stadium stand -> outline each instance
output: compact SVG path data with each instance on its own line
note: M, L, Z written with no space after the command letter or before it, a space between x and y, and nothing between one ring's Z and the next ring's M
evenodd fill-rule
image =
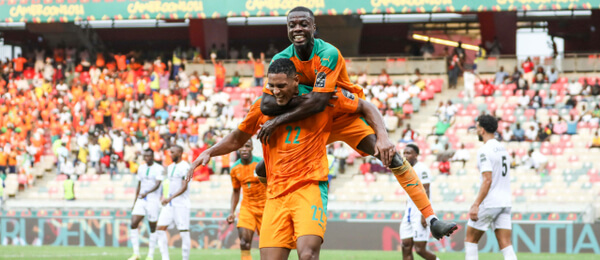
M82 172L73 172L78 176L75 186L77 200L86 201L131 202L137 183L132 174L142 158L136 154L147 147L160 152L156 159L164 164L169 162L169 155L160 148L176 142L186 147L185 159L190 160L239 123L249 105L261 92L261 86L253 87L253 79L248 77L237 78L241 87L227 87L215 90L214 76L183 73L179 75L163 72L170 67L159 61L152 64L130 64L120 68L116 63L100 71L93 68L76 67L73 73L64 73L69 83L64 89L58 66L47 64L54 74L35 73L27 66L22 74L11 72L5 76L13 81L2 81L0 115L12 122L2 132L4 152L13 151L17 154L18 174L8 174L5 181L7 195L22 200L57 200L63 197L62 182L65 177L55 171L60 142L70 143L68 159L80 164L78 138L89 131L89 145L105 136L111 141L101 149L109 158L102 167L92 167L89 154L86 159L88 167ZM563 77L553 84L533 84L528 91L516 90L514 83L495 86L493 96L483 96L485 81L478 80L475 87L476 97L470 101L463 91L447 90L441 95L445 80L436 77L422 78L417 74L410 77L390 76L383 72L379 75L355 75L352 79L365 86L366 97L380 109L393 138L401 140L399 125L408 121L419 135L414 140L422 150L420 160L431 166L434 178L431 197L434 204L444 205L450 211L456 205L465 208L474 198L478 189L479 179L474 161L450 162L450 175L441 175L435 146L449 144L450 149L458 149L462 143L472 159L480 145L475 134L469 132L479 114L487 111L502 119L498 131L507 127L514 129L515 122L527 127L532 122L558 122L562 118L583 116L600 102L598 97L575 95L576 107L567 107L569 84L568 79ZM516 167L513 176L513 201L517 204L563 202L594 205L596 211L600 210L600 203L592 199L600 194L600 165L593 159L598 157L600 150L590 148L594 132L598 127L597 116L592 115L577 123L577 135L550 135L544 142L507 142L508 149L521 159L532 147L545 156L548 163L541 171ZM342 176L332 182L331 201L350 209L366 204L375 209L380 205L399 204L405 201L405 193L388 173L371 173L367 175ZM199 170L191 187L192 201L211 201L215 204L227 205L231 188L229 175L208 174L219 170L223 163L220 157L207 169ZM452 101L454 122L442 136L427 136L439 120L434 103ZM552 92L557 102L554 108L531 108L520 105L520 98L527 96L532 99L537 92L543 100ZM359 165L358 154L353 152L346 161ZM115 147L115 137L124 139L124 147ZM565 185L571 188L566 192L556 193L552 191ZM596 78L580 77L578 82L596 82ZM15 115L38 115L39 121ZM112 168L118 168L115 175L103 174ZM125 152L128 147L133 149L133 158ZM116 136L117 130L123 130L125 137ZM118 154L118 159L111 161L111 154ZM398 149L403 150L405 143L398 143ZM27 103L28 98L37 102Z

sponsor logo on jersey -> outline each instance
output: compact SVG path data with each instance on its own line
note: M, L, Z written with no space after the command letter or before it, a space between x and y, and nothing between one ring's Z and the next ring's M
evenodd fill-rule
M314 86L317 88L324 88L325 86L326 78L326 74L323 72L319 72L316 77L315 84Z
M485 154L481 154L480 157L480 162L485 162L487 160Z
M421 174L422 178L423 179L427 179L428 177L427 172L426 171L422 172L422 176Z

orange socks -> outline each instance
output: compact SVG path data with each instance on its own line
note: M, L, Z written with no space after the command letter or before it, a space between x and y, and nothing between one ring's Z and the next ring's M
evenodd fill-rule
M425 218L435 215L431 205L424 188L416 173L408 161L404 159L403 165L399 167L391 169L394 175L400 184L415 204Z
M252 257L250 253L250 250L241 250L241 260L252 260Z

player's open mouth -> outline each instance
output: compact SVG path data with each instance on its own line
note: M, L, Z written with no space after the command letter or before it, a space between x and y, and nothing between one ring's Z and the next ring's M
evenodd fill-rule
M304 42L306 38L302 35L297 35L293 37L294 42L297 43L302 43Z

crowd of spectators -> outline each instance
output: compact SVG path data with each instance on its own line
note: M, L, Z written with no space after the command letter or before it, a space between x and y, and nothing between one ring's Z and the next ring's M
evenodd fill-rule
M59 47L49 52L40 49L13 59L0 62L0 119L3 123L0 132L0 175L7 173L18 173L30 175L31 166L39 163L42 154L50 152L56 156L57 172L69 174L84 174L89 168L99 173L111 173L135 172L141 159L139 153L147 148L154 149L156 160L166 165L170 163L169 151L163 148L176 143L186 148L186 159L194 157L212 144L229 129L235 128L234 111L229 94L221 90L225 87L224 76L225 72L221 62L211 58L215 66L215 73L186 72L185 56L178 56L177 50L167 59L159 55L152 60L141 60L139 53L97 53L94 60L86 50ZM208 118L217 118L215 127L200 132L202 124ZM248 107L254 97L248 96L239 104Z

